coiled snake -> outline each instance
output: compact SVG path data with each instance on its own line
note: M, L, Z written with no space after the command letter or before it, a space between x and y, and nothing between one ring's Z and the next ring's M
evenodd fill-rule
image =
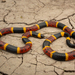
M5 28L0 30L0 37L3 35L11 33L25 33L22 35L22 39L23 41L26 45L23 47L16 47L7 43L6 43L2 41L0 41L0 49L1 49L14 53L19 53L17 54L24 53L30 50L32 46L32 42L27 38L30 36L35 36L39 38L43 38L44 36L40 33L33 32L36 31L44 27L54 27L62 29L64 32L63 32L56 34L53 35L46 39L43 44L43 50L45 54L52 58L56 60L63 61L65 61L75 59L75 50L67 53L59 53L51 49L50 45L52 42L60 37L64 36L68 37L66 38L66 42L69 46L74 48L75 46L75 45L71 44L70 41L70 36L74 38L75 38L75 31L74 31L67 26L61 23L53 21L47 21L40 23L30 27L24 27L20 28L16 27Z

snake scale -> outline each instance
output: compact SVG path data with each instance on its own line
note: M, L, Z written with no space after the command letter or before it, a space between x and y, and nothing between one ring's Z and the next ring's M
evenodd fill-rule
M75 59L75 50L67 53L59 53L53 50L50 46L51 43L57 39L64 36L67 37L66 40L67 45L71 47L75 48L75 45L70 43L70 37L75 38L75 31L74 31L67 26L59 22L51 21L47 21L40 23L30 27L19 27L21 28L17 27L13 27L5 28L0 30L0 37L3 35L11 33L25 33L22 35L22 39L23 41L26 45L22 47L16 47L7 43L6 43L2 41L0 41L0 49L6 50L6 51L19 54L21 53L25 53L29 51L30 50L32 46L32 42L27 38L31 36L32 36L40 38L43 38L45 36L40 33L38 33L34 32L44 27L54 27L62 29L64 32L62 32L55 34L51 36L46 39L45 40L43 44L43 50L46 55L56 60L61 61L65 61Z

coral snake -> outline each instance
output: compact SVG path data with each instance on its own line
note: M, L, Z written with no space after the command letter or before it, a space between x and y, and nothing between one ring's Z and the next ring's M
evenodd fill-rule
M51 49L50 45L52 42L60 37L65 36L67 37L66 40L67 45L74 48L75 46L75 45L70 43L70 37L71 37L75 38L75 31L74 31L67 26L61 23L53 21L47 21L40 23L30 27L19 27L21 28L17 27L13 27L5 28L0 30L0 37L3 35L11 33L25 33L22 35L22 39L23 41L26 45L22 47L16 47L7 43L6 43L2 41L0 41L0 49L1 49L5 50L9 52L16 53L21 54L19 53L24 53L30 50L32 46L32 42L27 38L30 36L34 36L39 38L43 38L45 36L40 33L33 32L36 31L44 27L54 27L62 29L64 32L61 32L57 34L55 34L49 37L44 41L43 46L43 50L46 55L56 60L61 61L65 61L75 59L75 50L67 53L59 53Z

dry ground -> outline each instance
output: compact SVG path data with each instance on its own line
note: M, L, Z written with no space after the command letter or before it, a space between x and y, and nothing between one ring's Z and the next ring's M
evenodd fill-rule
M25 27L34 25L38 23L40 23L47 20L53 20L58 21L66 25L72 29L75 30L75 0L6 0L6 2L2 3L1 0L0 1L0 29L8 27ZM52 59L45 55L42 49L42 45L45 38L44 39L40 39L32 37L28 38L31 40L33 44L32 49L28 52L24 54L19 55L10 53L2 50L0 50L0 75L33 75L75 75L75 60L64 62L57 61ZM0 38L0 40L19 47L24 46L24 45L21 39L22 34L9 34ZM51 47L55 50L59 52L68 52L74 50L74 48L69 48L66 44L66 42L65 37L62 37L51 44ZM48 27L49 28L44 28L37 31L43 34L47 37L51 35L63 31L61 30L56 28ZM71 39L71 42L74 42L74 39Z

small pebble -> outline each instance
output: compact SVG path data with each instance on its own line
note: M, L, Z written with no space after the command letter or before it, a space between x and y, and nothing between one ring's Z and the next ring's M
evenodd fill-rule
M6 0L2 0L2 3L6 2Z

